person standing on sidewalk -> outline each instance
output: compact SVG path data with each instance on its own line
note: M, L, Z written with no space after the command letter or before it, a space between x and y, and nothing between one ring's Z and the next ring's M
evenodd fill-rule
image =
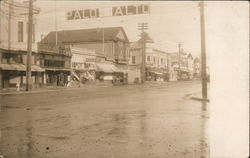
M64 76L62 72L60 75L60 86L64 86Z
M68 82L68 78L67 74L64 74L64 86L67 87Z

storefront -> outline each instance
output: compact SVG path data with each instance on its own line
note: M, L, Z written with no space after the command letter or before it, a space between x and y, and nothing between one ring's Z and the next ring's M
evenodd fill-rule
M108 82L112 82L114 84L127 84L127 82L128 74L123 72L123 71L113 64L111 63L96 63L96 79L101 82L104 81Z
M70 81L70 76L71 72L70 65L71 57L70 50L67 46L55 45L47 45L42 43L38 43L38 52L41 68L42 66L45 70L44 76L43 78L43 82L45 86L67 86Z
M103 59L100 58L95 56L95 51L92 49L83 48L75 46L71 46L71 55L72 53L71 62L71 66L72 72L71 77L73 81L71 82L76 82L71 84L79 84L79 80L81 80L81 83L85 84L87 83L91 83L95 82L96 77L95 73L96 65L95 63L105 59Z
M169 73L166 71L168 70L156 68L146 68L146 80L149 81L169 81Z
M45 73L45 80L46 86L67 86L70 80L69 77L71 73L70 72L71 70L70 69L56 68L46 68Z
M26 65L22 64L0 64L1 78L2 83L1 84L2 86L0 87L5 88L13 88L19 86L19 87L24 89L26 85ZM33 87L41 87L43 83L43 79L44 69L37 65L33 65L31 66L32 74Z

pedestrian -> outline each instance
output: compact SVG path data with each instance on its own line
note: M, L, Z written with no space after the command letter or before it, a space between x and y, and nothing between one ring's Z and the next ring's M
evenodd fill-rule
M68 78L67 74L64 74L64 86L67 87L68 82Z
M60 76L60 86L63 86L64 78L63 73L61 73Z
M57 86L61 85L60 84L60 75L58 73L56 76L55 74L56 83L57 81Z

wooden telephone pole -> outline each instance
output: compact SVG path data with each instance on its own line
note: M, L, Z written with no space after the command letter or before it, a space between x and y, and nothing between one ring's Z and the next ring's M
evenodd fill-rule
M138 30L141 30L141 38L142 52L142 56L141 71L141 83L143 84L145 81L145 59L146 61L145 54L145 30L149 29L148 28L148 24L146 23L139 23L138 26Z
M204 9L204 1L201 1L199 5L200 7L200 23L201 39L201 58L202 74L202 97L203 99L207 99L207 80L206 63L206 53L205 36L205 30Z
M33 16L33 0L29 0L29 12L28 31L28 35L27 52L27 60L26 77L26 91L31 91L32 89L32 79L31 64L32 48L32 38Z
M181 80L181 49L182 45L181 47L181 42L179 42L178 47L179 50L178 55L178 64L179 68L178 75L179 80Z

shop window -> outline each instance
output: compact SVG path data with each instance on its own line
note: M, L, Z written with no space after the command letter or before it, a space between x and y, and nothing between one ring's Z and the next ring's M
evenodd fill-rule
M15 54L3 53L2 58L2 62L5 63L12 64L16 64L23 63L22 56L18 54Z
M20 21L18 23L18 42L23 42L23 23L24 22Z
M150 62L150 56L147 56L147 61Z
M49 67L64 67L65 62L63 61L49 60L44 60L44 66Z
M134 56L132 56L132 64L135 64L136 60L136 57Z

